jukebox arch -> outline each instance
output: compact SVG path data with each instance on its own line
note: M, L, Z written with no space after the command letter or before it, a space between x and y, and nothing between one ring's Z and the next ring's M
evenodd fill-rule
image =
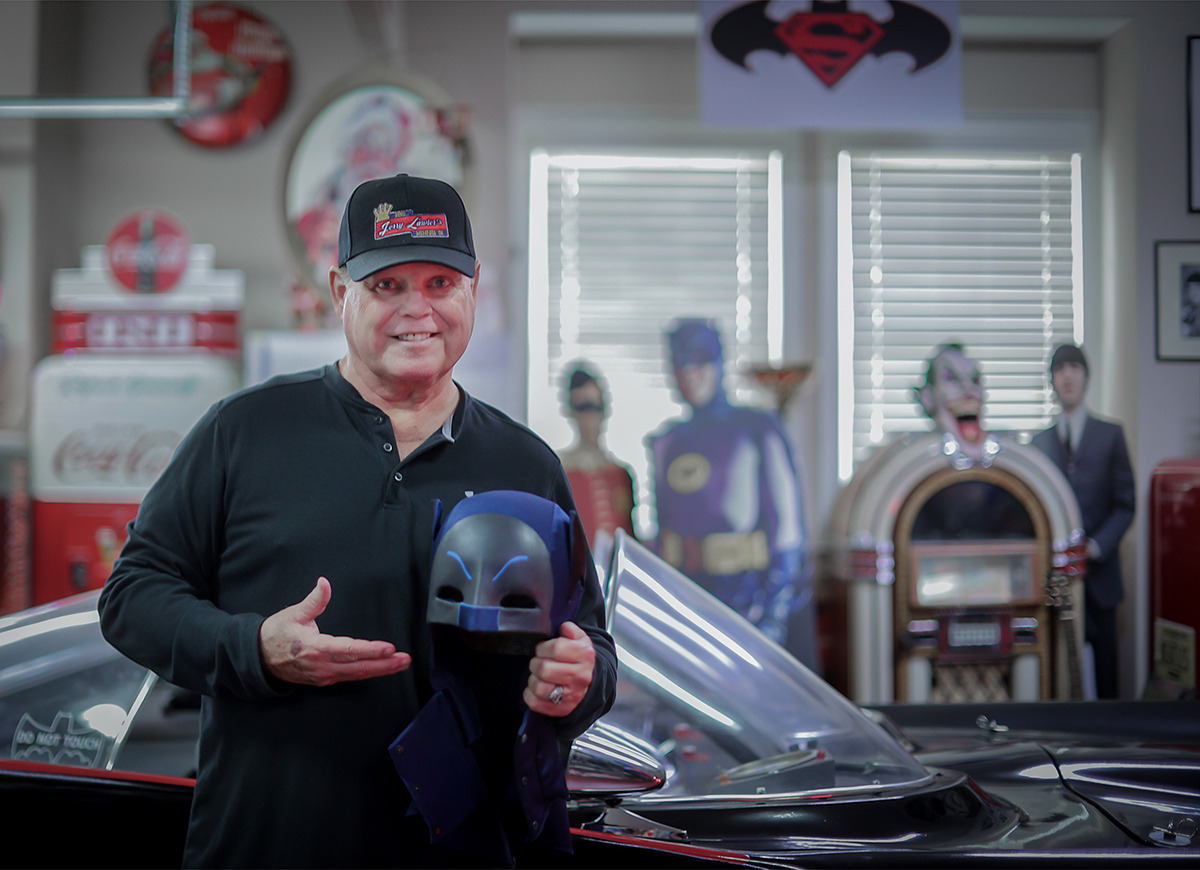
M877 452L841 491L831 518L829 572L837 589L834 620L847 637L846 692L857 702L1000 700L1035 700L1077 695L1082 619L1072 619L1081 591L1085 547L1078 506L1064 476L1039 450L1004 436L989 435L980 459L967 459L949 436L933 433L907 437Z

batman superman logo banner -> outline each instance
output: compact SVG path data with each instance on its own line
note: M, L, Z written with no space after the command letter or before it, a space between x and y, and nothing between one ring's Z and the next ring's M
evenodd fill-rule
M701 46L701 83L730 103L731 123L746 123L747 101L760 104L763 116L753 120L771 126L904 126L943 125L961 121L961 54L958 33L958 4L952 0L835 0L773 0L731 3L726 0L702 2L706 30ZM801 122L784 119L799 106L804 106ZM711 104L705 107L706 121L723 110ZM857 122L851 116L855 111L861 116Z
M755 50L795 54L826 86L832 86L865 56L897 52L909 53L914 63L912 71L917 72L942 57L951 47L951 31L938 16L915 4L901 0L885 0L893 13L890 19L879 22L864 12L850 11L846 2L824 2L813 0L811 11L797 11L780 22L767 15L768 0L753 0L729 10L712 25L710 39L713 46L722 56L746 69L746 57Z

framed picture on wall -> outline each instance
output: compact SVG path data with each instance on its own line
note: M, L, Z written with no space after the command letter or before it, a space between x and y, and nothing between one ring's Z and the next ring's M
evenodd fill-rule
M1200 36L1188 36L1187 41L1187 119L1189 212L1200 212Z
M1178 241L1161 241L1156 243L1156 278L1157 358L1161 360L1200 360L1200 242Z
M412 74L370 67L332 84L318 99L301 122L289 148L282 186L282 213L291 253L301 282L309 283L323 297L327 291L327 271L335 259L341 212L349 193L363 180L403 173L439 178L463 191L468 153L466 109L455 103L433 83Z

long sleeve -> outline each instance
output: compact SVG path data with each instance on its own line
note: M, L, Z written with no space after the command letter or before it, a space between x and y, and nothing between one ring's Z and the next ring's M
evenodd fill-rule
M263 617L254 613L233 614L222 611L215 603L225 484L225 453L218 414L211 410L182 442L165 470L145 497L130 528L129 538L100 597L101 628L107 640L129 657L174 683L206 695L230 695L242 698L271 697L279 694L262 669L258 646L258 633Z
M1136 488L1135 479L1122 427L1113 423L1115 430L1104 473L1109 482L1109 495L1105 509L1098 525L1087 530L1089 537L1095 540L1101 551L1101 559L1107 559L1117 554L1121 539L1131 524L1135 514L1136 500Z

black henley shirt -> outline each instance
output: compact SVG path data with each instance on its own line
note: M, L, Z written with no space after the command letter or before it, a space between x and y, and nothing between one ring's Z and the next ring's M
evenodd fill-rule
M333 366L276 378L217 402L190 432L145 498L100 601L102 630L114 647L178 685L203 694L199 764L185 863L198 866L401 866L411 845L402 830L409 796L389 760L386 748L428 700L429 643L424 617L436 502L446 511L472 493L500 489L528 491L574 510L568 482L554 451L532 432L464 391L448 424L400 461L388 415L364 400ZM257 631L266 616L305 598L322 574L332 583L332 599L317 623L325 634L389 641L414 656L413 668L392 676L319 688L278 683L263 670ZM576 736L611 705L616 683L616 651L604 627L603 603L593 571L576 621L590 634L597 651L595 677L585 702L558 725L563 740Z

